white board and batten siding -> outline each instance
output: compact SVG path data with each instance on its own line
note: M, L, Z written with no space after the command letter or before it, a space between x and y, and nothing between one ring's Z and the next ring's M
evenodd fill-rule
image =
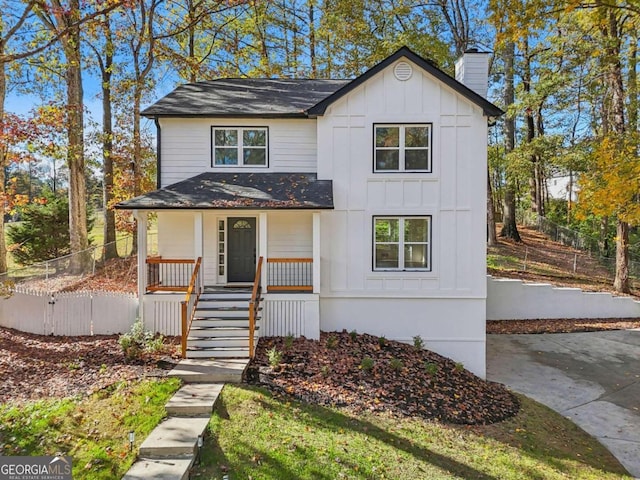
M344 328L384 335L388 338L411 342L412 336L421 335L431 349L465 363L466 367L480 375L485 375L485 347L486 261L485 256L486 154L487 120L479 108L414 65L412 77L403 82L394 77L392 65L376 75L330 106L324 116L318 118L318 178L333 180L335 211L321 214L321 329L328 330ZM408 215L431 216L431 249L432 267L430 272L373 272L373 216L397 216ZM432 171L428 173L374 173L374 124L432 123Z
M161 187L166 186L206 172L214 171L227 172L298 172L312 173L316 171L317 158L316 119L267 119L161 118ZM268 128L269 155L268 167L249 168L245 167L212 167L211 130L213 126L237 127L250 126Z

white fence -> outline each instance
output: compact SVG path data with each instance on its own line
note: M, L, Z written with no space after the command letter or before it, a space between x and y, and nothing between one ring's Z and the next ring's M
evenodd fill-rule
M9 298L0 298L0 326L34 334L68 336L115 334L128 331L137 318L138 300L135 294L115 292L76 292L54 293L16 289Z

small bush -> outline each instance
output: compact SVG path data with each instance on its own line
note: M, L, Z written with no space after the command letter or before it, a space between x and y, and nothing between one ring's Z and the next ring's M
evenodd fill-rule
M389 363L390 368L396 372L401 372L404 368L404 364L401 359L396 358L392 358Z
M285 337L284 342L284 344L286 349L291 349L293 345L294 341L294 336L290 333Z
M413 343L414 347L416 350L420 350L424 349L424 341L420 335L417 335L413 337Z
M274 347L267 351L267 356L269 363L269 364L272 368L276 368L279 367L282 360L282 352L281 352Z
M139 358L145 352L149 352L154 353L162 350L164 346L164 337L161 335L155 338L153 333L144 329L143 321L137 320L132 326L129 332L120 335L118 342L128 360Z
M355 341L357 339L357 335L358 335L356 330L355 329L350 332L349 333L349 334L351 341Z
M381 335L378 339L378 343L380 347L384 347L387 343L387 341L386 337L382 336Z
M438 366L436 363L428 362L426 363L425 364L425 371L428 375L433 376L438 373Z
M336 336L332 335L330 335L327 339L326 343L326 347L329 349L333 349L337 348L338 344L338 339Z
M456 362L455 365L455 371L458 372L462 372L465 368L463 363L461 362Z
M367 356L363 358L360 365L360 369L365 372L370 372L373 368L375 364L375 362L372 358Z
M331 370L329 366L327 365L323 365L320 370L323 377L328 377L331 372Z

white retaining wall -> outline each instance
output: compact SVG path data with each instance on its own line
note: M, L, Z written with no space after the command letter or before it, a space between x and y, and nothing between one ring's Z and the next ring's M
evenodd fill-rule
M138 304L137 296L133 294L114 292L73 292L55 293L17 289L10 297L0 299L0 326L35 334L69 336L114 334L127 332L136 319Z
M535 283L528 283L515 279L496 279L489 276L487 280L487 320L555 319L564 318L625 318L640 317L640 303L629 297L620 297L604 292L585 292L577 288L555 287L549 284Z

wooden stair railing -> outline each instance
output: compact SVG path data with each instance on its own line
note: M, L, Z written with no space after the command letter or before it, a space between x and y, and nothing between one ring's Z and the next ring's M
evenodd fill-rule
M259 311L259 307L261 298L262 287L261 282L261 274L263 261L263 257L261 256L258 261L253 286L251 298L249 305L249 354L250 358L254 357L255 350L254 339L256 318Z
M197 303L202 290L200 276L200 270L202 258L200 256L196 261L186 293L185 300L181 302L181 330L182 334L181 341L181 346L182 358L186 358L187 346L187 340L196 310Z

